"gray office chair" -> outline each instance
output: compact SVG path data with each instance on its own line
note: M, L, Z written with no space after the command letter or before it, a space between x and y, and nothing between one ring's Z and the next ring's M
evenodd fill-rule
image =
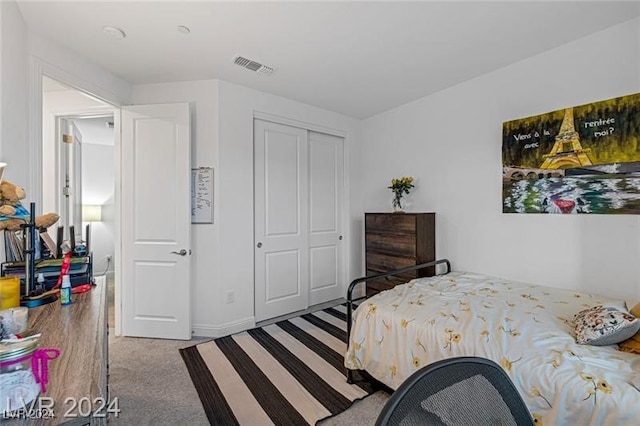
M392 395L385 405L376 422L376 426L415 426L436 425L440 426L521 425L533 426L534 422L522 398L507 374L499 365L488 359L476 357L457 357L443 360L427 365L410 376Z

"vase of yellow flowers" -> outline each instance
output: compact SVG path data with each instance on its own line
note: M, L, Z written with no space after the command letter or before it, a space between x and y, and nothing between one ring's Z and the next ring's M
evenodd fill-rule
M395 178L391 180L391 186L387 187L394 193L394 197L392 201L392 204L394 212L404 212L404 208L402 204L402 199L404 195L408 195L413 187L414 188L413 181L414 183L414 177L402 177L400 178Z

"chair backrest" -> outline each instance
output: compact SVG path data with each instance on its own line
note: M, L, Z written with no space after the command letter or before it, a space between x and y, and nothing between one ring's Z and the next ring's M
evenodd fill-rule
M400 425L404 426L419 425L445 425L449 426L478 425L534 425L533 420L523 400L506 372L496 363L488 359L476 357L458 357L435 362L422 368L410 376L392 395L385 405L376 422L376 426Z

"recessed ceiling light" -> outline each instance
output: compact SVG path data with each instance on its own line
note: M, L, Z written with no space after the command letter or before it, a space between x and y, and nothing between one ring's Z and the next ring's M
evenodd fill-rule
M122 30L119 28L111 26L104 26L103 29L103 33L104 33L111 38L120 40L125 38L126 37L126 33Z
M178 33L179 32L183 34L188 34L190 33L190 29L186 26L181 25L177 26Z

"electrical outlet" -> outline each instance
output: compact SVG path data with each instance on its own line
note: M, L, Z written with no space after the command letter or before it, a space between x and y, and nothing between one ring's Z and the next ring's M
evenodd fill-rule
M234 291L227 291L226 294L226 302L227 304L234 303L235 299L235 295Z
M106 259L107 261L111 261L112 260L112 256L110 255L106 255Z

